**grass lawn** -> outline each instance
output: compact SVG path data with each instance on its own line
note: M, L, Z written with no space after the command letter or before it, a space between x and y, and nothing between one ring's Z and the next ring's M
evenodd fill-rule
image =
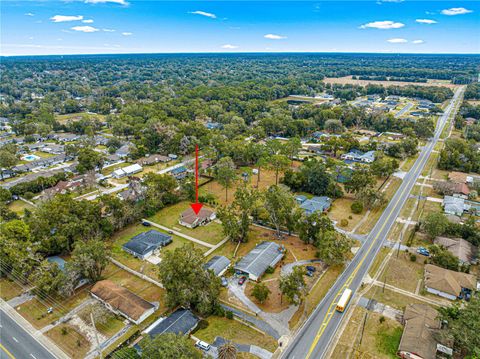
M389 248L382 248L377 255L374 260L374 261L369 269L368 273L372 278L376 275L379 268L382 263L389 252Z
M410 261L409 256L404 252L400 252L398 259L394 254L390 259L385 269L380 276L378 280L382 282L386 279L386 283L411 292L415 292L419 280L423 279L424 265L418 262L414 262Z
M27 203L21 200L15 200L8 204L8 208L14 212L21 216L23 216L26 209L30 210L31 212L34 208L34 207Z
M50 338L62 349L72 358L84 358L90 349L91 344L84 336L77 331L75 327L67 324L60 324L47 332L46 335Z
M185 210L190 207L190 202L184 201L172 206L166 207L153 216L148 219L154 222L165 226L174 229L179 232L211 244L216 244L221 241L224 237L221 224L214 221L205 226L200 226L196 228L192 229L182 226L178 222L181 213Z
M122 246L137 234L151 230L155 230L167 234L167 233L156 227L146 227L140 224L133 224L120 231L115 233L111 240L111 254L113 258L119 261L123 264L133 269L149 276L155 279L157 278L157 269L156 265L152 264L145 260L146 261L141 260L126 252L122 248ZM204 247L177 236L169 234L172 238L172 243L160 250L160 257L166 251L171 251L188 243L192 243L197 250L203 252L207 249Z
M263 334L236 320L231 320L226 318L211 316L205 320L208 322L208 326L195 332L194 335L200 339L209 343L213 342L217 336L219 336L239 344L250 344L259 346L271 352L275 351L277 347L277 343L275 339L267 334Z
M382 287L374 286L363 296L377 301L403 311L408 304L417 303L425 304L425 302L416 299L399 293L388 289L383 290Z
M7 301L22 294L23 290L21 286L17 284L13 281L8 278L0 278L0 296L3 300Z
M322 300L337 278L342 272L344 268L342 264L341 266L333 266L328 268L323 274L320 280L311 288L306 296L304 301L302 304L292 317L289 323L290 329L294 329L298 325L302 318L304 314L308 317L318 304Z
M328 212L328 217L337 223L338 226L340 226L340 221L345 218L348 222L347 226L341 228L350 232L358 223L362 219L365 214L366 210L365 210L360 214L354 214L351 210L351 205L354 201L354 197L342 197L344 198L339 198L334 201L332 206Z
M66 299L57 299L54 301L51 299L40 300L36 298L26 302L21 305L16 307L17 311L35 327L39 329L55 321L79 305L89 297L89 291L90 287L85 287L72 296ZM47 315L47 310L49 307L53 307L53 313Z
M138 295L144 299L148 301L155 302L160 302L162 308L164 308L164 290L161 288L134 275L124 270L119 268L113 264L109 264L106 269L103 275L104 279L107 279L129 290Z
M349 357L354 358L396 358L396 354L403 330L401 324L394 320L385 317L383 322L380 322L381 314L369 312L365 320L366 309L357 307L354 312L339 341L332 354L332 358L337 359L341 359ZM366 323L361 344L360 346L361 329L364 323Z

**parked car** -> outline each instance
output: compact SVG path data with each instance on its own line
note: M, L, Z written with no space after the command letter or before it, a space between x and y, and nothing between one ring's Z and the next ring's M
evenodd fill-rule
M417 253L422 255L425 256L429 257L430 255L429 251L425 248L424 247L420 247L417 249Z
M314 272L316 271L316 268L313 266L309 266L311 265L307 266L306 267L307 271Z
M200 348L201 350L208 351L210 350L210 345L207 343L203 341L199 340L195 343L196 347Z
M243 276L238 280L238 284L241 285L243 285L245 282L247 278L244 276Z
M227 287L228 285L228 280L224 277L222 277L221 280L221 284L223 287Z
M307 271L306 274L307 276L312 277L313 277L314 273L315 272L309 271Z
M148 222L142 222L142 225L146 227L150 227L152 225Z

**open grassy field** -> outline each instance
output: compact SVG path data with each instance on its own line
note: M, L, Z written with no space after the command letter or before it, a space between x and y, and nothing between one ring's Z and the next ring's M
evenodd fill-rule
M179 232L211 244L216 244L221 241L224 237L222 230L222 225L219 223L214 221L205 226L200 226L196 228L192 229L183 226L178 223L181 213L190 207L190 202L184 201L177 204L164 208L156 214L148 219L154 222L175 230Z
M369 84L373 84L387 86L407 86L411 85L422 86L439 86L451 88L456 88L458 85L453 84L435 80L430 80L426 83L407 82L397 81L387 81L365 80L357 80L352 79L352 76L344 76L346 77L332 78L327 78L323 79L323 82L331 84L339 84L343 85L346 84L350 84L362 86L365 86Z
M333 203L330 209L327 214L330 219L336 222L339 227L340 225L340 221L345 218L348 222L347 226L341 228L350 232L359 222L365 215L366 209L360 214L354 214L351 210L351 206L354 201L354 197L347 194L345 197L336 199Z
M398 258L394 255L390 258L384 271L379 276L378 280L382 282L386 281L386 283L411 292L415 292L419 280L423 280L424 267L423 263L410 261L409 256L404 252L400 252Z
M65 114L61 115L59 114L55 115L56 120L60 122L62 124L66 123L70 121L74 122L82 119L82 117L86 116L92 119L97 119L100 121L104 121L105 117L105 115L99 114L89 114L86 112L79 112L77 113Z
M89 291L90 287L84 287L72 296L66 299L50 299L52 298L41 299L35 298L20 305L15 308L18 312L20 314L32 324L35 328L40 329L49 324L55 321L67 313L87 299L89 296ZM50 307L54 308L52 314L47 314L47 309Z
M23 290L21 286L17 284L13 281L8 278L3 277L5 278L0 278L0 296L3 300L7 301L22 294Z
M214 341L217 336L227 339L239 344L252 344L263 348L271 352L275 351L277 347L277 343L275 339L267 334L263 334L236 320L231 320L226 318L211 316L205 320L208 322L208 326L195 332L194 335L200 339L210 343Z
M30 210L30 211L34 209L34 207L27 203L21 200L15 200L8 204L8 208L19 215L22 216L24 215L26 209Z
M388 289L383 290L382 287L374 286L363 296L367 298L374 299L379 302L386 304L392 307L403 311L408 304L417 303L424 303L424 302Z
M394 320L387 318L380 320L381 316L377 313L370 312L366 315L367 311L363 308L355 308L351 318L332 354L332 358L336 359L353 358L379 358L383 359L396 358L396 354L403 330L401 324ZM362 327L365 322L365 330L362 337Z
M50 338L73 359L84 358L90 349L90 344L88 340L81 334L77 331L75 327L67 324L60 324L47 332L46 335Z

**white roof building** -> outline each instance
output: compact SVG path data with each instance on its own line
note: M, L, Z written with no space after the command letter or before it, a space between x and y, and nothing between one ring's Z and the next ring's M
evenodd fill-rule
M121 178L126 176L130 176L134 174L142 171L144 169L138 164L134 164L129 166L121 168L120 168L112 172L112 176L115 178Z

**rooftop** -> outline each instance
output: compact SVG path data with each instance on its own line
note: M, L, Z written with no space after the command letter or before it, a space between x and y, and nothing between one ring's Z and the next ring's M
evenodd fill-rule
M129 241L123 245L123 248L138 254L138 255L143 256L156 249L161 246L165 246L172 242L172 237L157 231L158 230L148 230L150 231L140 233L134 237Z
M193 314L190 310L185 309L181 308L183 309L178 309L166 318L161 318L155 322L144 331L152 337L165 333L186 334L195 328L199 321L199 318Z
M211 270L215 273L214 274L218 276L220 273L230 265L230 261L227 257L223 256L214 256L202 267L206 270Z
M272 266L279 262L283 256L283 252L281 246L274 242L269 242L265 241L257 245L254 249L253 249L236 264L234 268L237 270L254 275L254 276L259 277L264 274L264 273L269 266Z
M428 263L425 267L425 286L451 295L458 296L461 292L462 288L467 288L472 290L476 288L476 276L462 272L458 272L442 268Z

